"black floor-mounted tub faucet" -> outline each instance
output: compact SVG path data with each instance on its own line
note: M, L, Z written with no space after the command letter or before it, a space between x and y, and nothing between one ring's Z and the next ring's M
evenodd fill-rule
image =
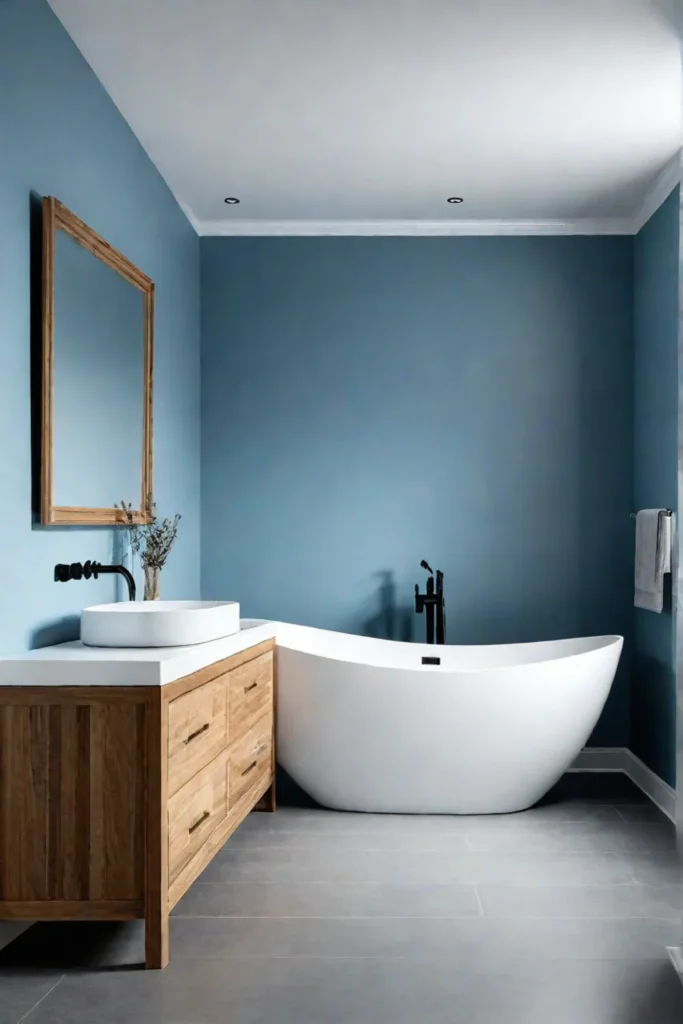
M419 593L419 585L415 583L415 609L418 614L425 612L426 622L426 642L432 645L435 641L435 631L436 633L436 644L445 644L446 623L445 612L445 603L443 587L443 572L437 570L436 575L427 562L423 559L420 566L430 573L427 581L425 594Z

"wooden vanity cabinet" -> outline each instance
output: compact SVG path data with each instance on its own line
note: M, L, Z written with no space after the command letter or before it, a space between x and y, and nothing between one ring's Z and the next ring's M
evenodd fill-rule
M165 686L0 687L0 919L56 920L145 918L146 967L161 968L169 962L169 912L249 812L260 802L264 809L274 810L274 640L267 641Z

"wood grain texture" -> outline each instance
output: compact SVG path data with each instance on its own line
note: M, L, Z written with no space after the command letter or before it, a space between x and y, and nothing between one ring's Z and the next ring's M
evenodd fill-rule
M254 659L268 651L272 651L275 645L274 639L269 639L204 668L192 674L167 684L163 688L164 700L171 701L181 694L187 693L208 682L235 669L244 663Z
M91 777L90 795L91 833L90 897L97 900L142 898L144 891L144 871L145 849L144 827L146 791L145 776L145 711L141 706L118 704L91 708L90 716L90 755Z
M48 814L50 786L50 715L48 708L32 706L8 707L0 708L0 813L2 817L0 841L0 900L46 900L52 898L50 862L50 827Z
M273 694L272 698L273 702L272 707L272 782L266 795L266 810L270 813L274 813L277 809L277 726L278 704L278 681L279 661L277 647L273 653Z
M144 914L144 904L142 900L100 901L64 901L60 900L40 901L0 901L0 920L7 919L37 921L62 920L66 921L89 920L115 921L142 918Z
M127 525L128 521L123 512L114 508L101 507L53 506L51 508L51 521L42 525L89 525L96 526L100 525L121 526ZM133 523L145 523L145 516L138 510L133 510L131 514Z
M70 705L63 707L50 706L50 712L61 719L59 743L54 745L53 806L61 802L60 812L50 815L55 823L54 845L57 855L53 860L62 864L62 870L55 873L54 900L73 901L85 900L89 896L90 858L90 838L82 831L82 823L90 820L90 709L82 706Z
M53 518L53 481L54 459L53 455L54 407L54 264L55 242L55 202L50 196L43 200L42 213L42 356L41 379L41 472L40 476L41 490L41 520L44 525L49 525Z
M5 686L0 688L0 706L48 706L53 705L94 706L122 704L129 705L139 704L144 706L151 696L159 693L160 687L126 686L127 687L87 686L76 686L66 687L47 686L41 687Z
M232 742L252 728L266 710L272 707L273 697L273 651L268 651L232 670L228 676L230 736Z
M267 790L271 782L271 777L267 775L255 781L252 787L230 811L225 819L208 837L203 845L173 881L168 890L168 904L167 908L169 913L190 886L202 872Z
M162 968L169 962L168 912L267 790L269 806L274 806L274 641L265 642L164 687L0 687L0 918L31 920L119 920L144 916L146 966ZM168 769L178 743L186 747L197 741L205 744L201 756L180 757L187 780L171 793ZM247 729L234 741L229 733L230 690L236 691L235 712L238 729ZM203 729L189 744L185 743L195 729ZM169 883L169 850L173 877ZM201 764L210 752L214 760ZM221 723L212 736L213 722Z
M229 792L230 808L234 807L264 774L272 775L272 713L270 709L253 727L250 731L229 748Z
M167 900L168 884L168 726L167 704L161 687L158 692L150 697L147 719L147 773L145 915L145 961L147 969L163 969L169 962L169 933Z
M277 697L278 681L278 668L279 656L277 646L273 652L272 712L272 782L262 798L256 806L255 810L274 814L277 808L277 723L278 701Z
M42 308L42 343L43 351L41 391L42 399L41 440L41 520L43 525L115 525L125 522L123 513L111 508L86 508L79 506L55 506L53 501L54 483L54 353L55 318L54 286L55 274L55 232L61 230L143 294L144 304L143 339L143 407L142 412L143 434L141 468L140 509L133 511L133 522L146 523L149 517L149 503L152 497L154 303L154 284L150 278L54 197L45 197L43 201Z
M145 706L121 703L102 706L0 705L0 812L3 830L0 839L0 899L4 901L37 900L80 901L139 900L143 898L145 782L143 766Z
M151 280L146 291L145 312L143 366L143 441L140 518L143 523L148 520L151 512L150 505L153 499L153 431L154 371L154 333L155 311L155 286Z
M224 820L228 812L228 755L225 749L217 758L199 772L168 801L169 879L171 883L206 841L208 837Z
M225 677L222 676L177 698L168 704L168 791L170 796L177 792L201 769L212 761L228 744L228 697Z

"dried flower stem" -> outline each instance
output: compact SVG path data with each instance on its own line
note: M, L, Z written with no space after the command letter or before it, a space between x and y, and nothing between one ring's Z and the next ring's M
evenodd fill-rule
M166 518L160 520L156 504L149 498L148 503L148 522L143 524L134 523L132 504L123 502L117 506L124 514L129 535L131 548L134 554L139 555L141 566L162 569L176 540L181 514L176 514L172 519Z

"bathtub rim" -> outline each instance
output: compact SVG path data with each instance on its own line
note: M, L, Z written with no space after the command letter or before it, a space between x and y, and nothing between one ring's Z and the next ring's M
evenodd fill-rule
M383 639L331 630L319 627L270 620L244 619L241 627L247 629L266 623L274 626L277 645L305 656L325 659L351 665L361 665L369 668L402 672L421 672L435 676L446 674L462 674L473 675L493 672L500 673L551 665L604 652L612 648L618 648L620 657L625 638L618 634L603 634L594 636L561 638L556 640L528 641L515 644L473 645L433 645ZM303 630L380 645L388 644L395 648L409 650L416 657L437 656L439 649L464 650L500 650L504 648L528 649L551 644L564 646L579 642L594 642L589 648L571 653L559 653L556 657L498 665L494 664L470 666L407 664L392 664L363 660L359 656L353 657L350 652L345 654L330 650L309 650L305 644L297 646L295 633L299 630Z

